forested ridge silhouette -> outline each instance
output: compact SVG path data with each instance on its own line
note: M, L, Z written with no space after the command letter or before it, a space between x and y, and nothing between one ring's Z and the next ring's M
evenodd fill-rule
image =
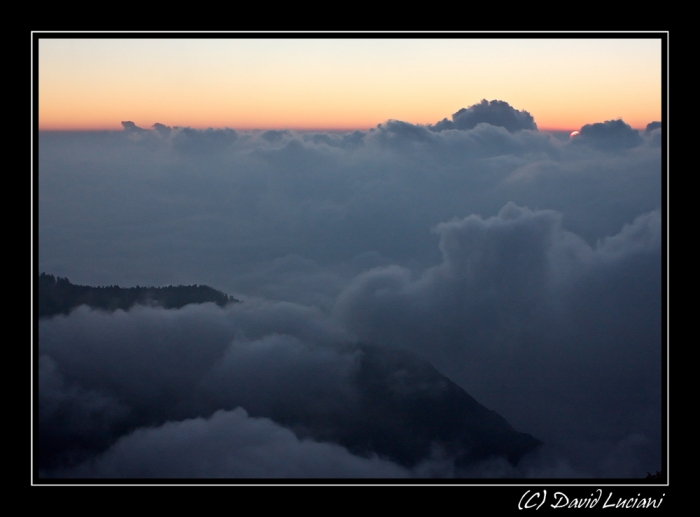
M162 306L167 309L180 308L188 304L213 302L220 306L241 301L222 292L205 285L150 287L121 287L116 285L96 287L73 284L67 279L42 272L39 277L38 287L39 291L39 317L47 317L59 314L68 314L75 308L82 305L111 312L118 309L127 310L137 304Z

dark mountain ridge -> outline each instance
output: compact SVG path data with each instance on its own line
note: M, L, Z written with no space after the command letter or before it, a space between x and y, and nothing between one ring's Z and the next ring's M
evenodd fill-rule
M95 287L73 284L66 278L57 277L42 272L39 278L39 317L48 317L58 314L68 314L74 309L81 305L86 305L92 308L108 311L113 311L118 309L127 310L137 304L162 306L167 309L180 308L188 304L194 303L198 304L212 302L220 306L240 301L233 297L205 285L154 287L139 287L124 288L116 285L101 287Z
M344 405L340 412L313 411L314 405L277 408L265 416L291 428L301 437L310 437L316 440L337 442L362 457L376 454L410 468L431 457L437 444L442 454L454 458L456 469L493 457L505 457L510 464L516 465L524 455L538 447L542 442L528 434L515 431L502 416L480 404L464 390L442 374L429 363L411 352L363 343L341 345L345 349L361 352L358 367L351 380L355 399ZM250 415L255 415L255 408L251 408Z

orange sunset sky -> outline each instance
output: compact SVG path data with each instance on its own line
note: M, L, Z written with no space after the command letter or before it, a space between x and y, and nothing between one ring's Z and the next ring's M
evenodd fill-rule
M661 37L641 39L497 39L449 38L373 39L368 37L347 39L256 38L252 39L52 39L38 39L39 130L120 129L124 119L148 129L156 122L172 126L248 129L367 129L392 118L418 124L432 124L483 99L506 101L516 109L529 111L541 130L574 130L585 124L620 118L640 130L652 121L661 119Z

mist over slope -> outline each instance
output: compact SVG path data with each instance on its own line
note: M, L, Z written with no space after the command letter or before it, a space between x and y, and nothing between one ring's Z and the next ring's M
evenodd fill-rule
M210 304L172 312L137 306L116 322L107 313L78 309L68 322L61 317L42 321L42 330L54 337L41 347L40 378L39 467L49 476L83 475L88 477L109 475L101 466L94 470L90 458L108 458L128 452L147 427L151 437L161 432L186 443L190 436L176 431L196 424L172 425L176 422L197 422L205 435L229 419L278 429L282 426L294 432L295 439L284 439L286 449L331 447L341 462L360 463L359 458L397 465L387 471L395 477L415 476L428 465L439 463L441 475L454 475L475 462L503 457L513 465L541 443L533 437L515 431L502 417L487 409L417 356L397 350L360 344L338 344L310 339L305 341L286 335L272 335L248 342L232 337L246 322L236 321L235 308L217 309ZM112 458L135 477L157 475L166 460L153 457L141 475L130 459ZM272 450L263 462L272 478L282 473ZM227 471L214 469L207 476L253 476L238 469ZM230 437L221 446L220 454L243 447ZM341 464L336 470L323 472L332 477L352 476ZM196 476L182 466L164 477ZM159 344L147 338L154 328L166 341ZM178 322L157 322L159 315Z
M245 302L222 308L206 305L169 310L139 307L104 315L84 308L39 323L39 416L56 434L43 472L92 475L159 476L164 467L156 460L135 469L136 450L158 442L170 458L179 449L183 464L171 470L192 477L202 475L332 477L328 465L317 458L342 457L333 477L389 476L640 477L661 467L661 354L662 270L661 129L652 123L641 133L621 121L590 121L576 138L566 139L538 130L533 116L502 101L486 101L462 110L430 127L389 120L370 130L344 134L176 128L156 124L152 131L127 123L121 132L73 133L42 132L39 136L39 269L88 285L211 284ZM339 431L303 432L301 421L281 416L290 407L330 418L340 401L346 417L360 388L348 380L372 353L362 348L339 350L333 343L373 343L380 347L376 360L409 350L522 433L533 435L546 444L513 465L505 459L486 459L467 468L456 460L461 453L437 442L427 454L423 445L390 445L416 454L409 462L399 452L369 457ZM231 451L230 461L207 473L185 451L204 440ZM275 449L299 459L288 471L275 461ZM267 438L252 444L248 430L256 428ZM395 386L385 374L381 386Z

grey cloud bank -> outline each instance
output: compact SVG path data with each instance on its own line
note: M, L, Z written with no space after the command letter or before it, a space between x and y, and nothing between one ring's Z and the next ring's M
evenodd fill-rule
M166 423L159 427L139 429L121 439L91 464L86 463L72 469L60 470L54 474L58 477L83 478L342 478L359 478L376 477L399 478L409 477L409 472L392 463L375 458L367 459L352 455L338 445L298 439L292 432L275 424L272 420L250 418L242 408L229 411L218 411L208 419L198 418Z
M143 307L107 314L81 308L70 315L39 322L39 412L47 459L41 471L51 476L203 477L427 477L431 476L578 477L642 477L661 468L661 228L662 222L660 129L655 122L639 133L620 120L588 123L577 138L564 141L538 129L532 116L501 101L483 101L429 127L389 120L368 131L343 134L172 128L159 124L146 131L126 121L122 132L39 134L39 269L87 285L207 284L244 300L238 307L190 306L170 311ZM321 413L352 396L350 379L357 357L335 345L358 340L417 354L514 427L543 441L546 445L514 466L498 458L457 470L448 453L438 448L424 461L410 468L376 456L359 456L339 444L307 437L263 416L272 404L318 406ZM198 459L190 452L201 445L205 453Z

